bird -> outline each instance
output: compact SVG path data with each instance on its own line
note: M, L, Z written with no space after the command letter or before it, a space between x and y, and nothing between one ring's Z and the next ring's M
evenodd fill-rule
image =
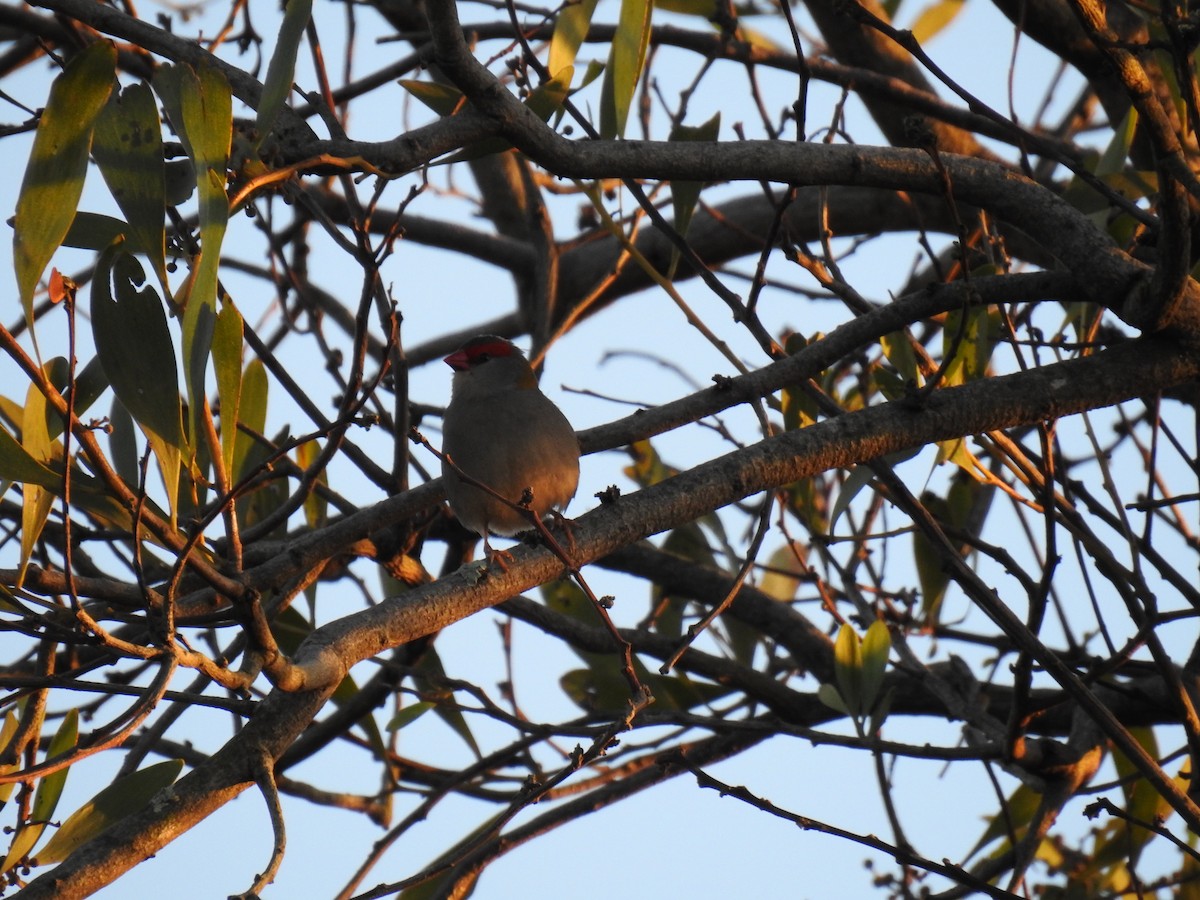
M502 566L505 553L491 550L488 534L511 536L532 526L530 517L462 479L458 471L487 486L514 504L521 504L528 490L533 497L527 508L540 519L562 512L576 493L579 479L580 446L574 430L563 412L540 390L534 371L523 352L514 343L493 334L474 337L443 360L453 369L451 398L443 416L442 475L449 505L460 523L483 538L486 556Z

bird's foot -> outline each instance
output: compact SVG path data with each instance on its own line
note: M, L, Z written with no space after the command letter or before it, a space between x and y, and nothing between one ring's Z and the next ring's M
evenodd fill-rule
M511 552L493 548L485 538L484 547L484 559L489 566L494 565L506 574L509 570L509 563L513 562L514 558Z

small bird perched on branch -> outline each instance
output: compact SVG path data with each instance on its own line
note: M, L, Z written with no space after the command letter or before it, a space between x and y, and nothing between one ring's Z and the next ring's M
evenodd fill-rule
M533 495L528 507L539 519L565 508L576 492L579 478L579 443L572 426L557 406L540 391L535 374L522 351L511 342L493 334L473 338L444 360L454 370L450 402L444 414L442 474L450 507L464 527L482 535L488 559L496 557L488 541L489 532L507 537L533 526L528 516L461 478L455 467L467 477L487 486L513 504L521 504L527 490Z

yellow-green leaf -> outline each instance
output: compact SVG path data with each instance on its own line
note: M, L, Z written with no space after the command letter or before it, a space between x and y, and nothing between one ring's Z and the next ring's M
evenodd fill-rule
M204 64L195 70L185 65L163 66L155 74L153 84L195 167L198 196L201 251L182 294L187 297L183 325L183 366L194 434L198 433L203 413L205 378L215 322L220 252L228 221L229 205L225 188L227 164L232 132L232 104L229 84L218 68Z
M326 524L327 517L328 501L315 489L309 492L304 501L304 509L306 522L310 528L320 528ZM297 465L302 469L306 470L315 463L321 451L321 447L317 441L308 441L297 446L295 452ZM323 469L318 476L317 484L328 485L327 471Z
M242 376L238 414L238 421L257 434L265 434L269 384L263 363L255 357L246 367ZM258 454L252 451L261 446L254 438L235 429L237 433L233 462L230 472L231 480L235 483L245 477Z
M885 357L896 369L905 381L912 382L918 387L923 383L921 378L916 355L911 337L905 331L898 331L880 337L880 344Z
M979 379L985 375L1000 329L999 312L979 307L965 311L957 310L947 315L943 332L943 350L948 355L952 353L953 357L944 370L943 385L953 386Z
M544 121L548 121L556 112L562 112L564 102L567 98L574 71L574 66L566 66L559 70L554 77L535 88L525 100L525 104Z
M17 581L21 582L37 541L50 513L56 493L61 493L62 483L60 477L53 486L42 487L35 484L25 484L22 493L22 514L21 547ZM25 453L34 460L44 465L61 456L61 446L50 438L47 426L47 400L36 385L31 384L27 391L21 434L21 445ZM60 358L43 368L53 384L52 369L55 363L63 363ZM59 378L58 384L65 379Z
M563 68L574 65L578 50L586 37L598 0L578 0L576 2L565 5L558 14L551 40L548 61L548 69L552 76L556 76Z
M965 0L936 0L923 9L912 26L911 31L918 42L924 43L935 36L952 22L962 10Z
M232 302L226 302L217 316L212 345L212 354L219 399L221 452L226 473L232 473L238 430L236 426L239 414L242 374L243 319Z
M19 827L4 862L0 866L0 872L7 872L30 852L40 837L53 814L61 795L70 767L65 767L42 778L35 793L28 820ZM66 714L47 751L47 759L51 759L66 753L76 745L78 730L78 711L73 709Z
M97 41L75 57L53 83L48 101L40 119L16 206L13 253L18 293L29 327L33 327L33 298L40 276L72 224L84 182L94 123L114 84L116 55L115 47L109 41Z
M145 807L157 791L173 783L182 769L183 760L176 759L155 764L119 779L104 789L64 821L60 828L37 855L37 861L41 865L59 862L64 859L73 851L113 824Z
M699 16L707 20L713 19L717 12L717 5L716 0L654 0L654 6L659 9L682 14Z
M10 743L16 734L19 724L19 720L15 709L10 708L4 718L3 725L0 729L0 750L7 749ZM0 808L6 805L17 785L16 781L0 784ZM19 763L13 763L0 767L0 773L5 775L15 771L19 768ZM5 604L11 603L9 592L5 588L3 592Z
M786 602L792 601L795 597L802 579L807 573L807 567L804 561L806 553L805 546L797 542L776 548L768 560L766 570L759 586L761 591L774 599Z
M638 440L630 445L629 451L633 457L633 464L623 469L624 474L641 487L648 487L676 474L676 470L665 464L649 440Z
M1004 810L988 820L988 824L977 843L967 855L968 860L994 840L1010 837L1010 828L1017 839L1021 837L1041 802L1041 794L1024 784L1020 784L1006 801ZM1006 840L1003 847L1007 847L1009 842Z
M601 106L601 135L605 138L621 137L624 133L629 111L641 76L650 34L653 3L649 0L621 0L621 9L602 85Z
M862 708L865 713L874 707L882 685L891 648L890 632L884 622L877 619L869 627L861 645L862 673Z
M784 388L782 395L784 426L785 430L793 430L813 424L816 420L818 412L817 404L804 389L802 385L791 385ZM785 351L790 357L798 354L812 342L802 333L794 332L785 339Z
M861 641L857 633L848 622L841 626L835 645L835 673L837 689L847 709L854 715L861 715L863 711L863 664L861 650Z

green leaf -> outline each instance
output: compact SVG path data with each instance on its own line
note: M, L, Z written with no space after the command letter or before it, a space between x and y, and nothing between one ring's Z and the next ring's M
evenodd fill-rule
M286 480L278 478L267 478L249 494L249 502L243 502L238 508L239 520L244 528L259 522L273 513L287 500L289 490ZM272 436L267 434L265 443L255 442L247 455L245 463L247 472L265 472L267 460L274 452L273 448L282 446L291 440L289 427L285 425ZM287 530L286 521L280 521L269 534L282 538Z
M590 627L595 627L599 621L592 603L574 582L564 579L560 579L542 585L539 590L547 607L556 612L569 617ZM591 669L606 669L606 660L611 659L611 655L584 650L578 647L571 648Z
M870 711L867 734L877 734L890 713L895 694L895 687L890 687L881 697L877 697Z
M110 455L114 469L127 485L136 489L140 476L136 429L132 418L119 399L114 395L109 415L111 430L109 437Z
M170 206L179 206L186 202L196 190L195 167L190 159L183 158L166 161L165 170L166 203Z
M153 765L120 778L104 789L65 820L60 828L37 855L38 865L60 862L78 847L84 844L110 826L145 807L157 791L174 783L183 766L182 759L173 759Z
M73 402L75 415L80 418L109 387L108 381L98 357L94 357L76 374L73 389L75 394ZM56 411L47 409L47 429L51 439L61 436L65 423L64 418Z
M271 631L282 651L290 656L294 654L304 640L312 632L313 627L295 607L289 607L275 617L270 624ZM357 721L357 725L363 730L371 747L382 760L387 748L380 730L373 714L368 711ZM331 696L331 700L339 707L344 707L353 701L360 689L352 675L346 675L339 684Z
M116 50L110 41L97 41L76 56L53 82L47 104L40 119L16 206L13 253L18 293L29 328L33 327L33 299L39 279L72 223L83 187L95 119L112 89L115 77Z
M554 113L561 113L568 94L574 71L573 66L566 66L557 72L554 77L535 88L524 101L528 108L544 121L548 121Z
M918 365L911 337L905 331L898 331L880 337L880 344L885 357L896 369L906 382L911 382L920 387L923 382Z
M579 49L586 37L598 0L579 0L563 7L557 17L550 45L548 61L548 69L552 76L556 76L561 70L569 66L573 66Z
M165 291L169 291L166 267L164 220L165 214L165 168L161 124L151 88L143 83L135 83L112 95L97 119L93 148L93 155L113 196L129 224L128 229L138 250L147 254L152 270Z
M416 702L400 709L388 723L385 730L390 732L399 731L430 710L436 708L436 704L426 701Z
M921 11L911 28L912 33L918 42L924 43L935 36L953 21L962 10L965 0L936 0Z
M287 0L284 16L276 46L269 65L256 120L257 137L255 143L256 150L270 133L279 114L284 107L292 88L296 61L300 44L311 16L312 0Z
M921 607L928 627L935 627L939 619L941 605L950 582L950 577L944 566L941 552L923 532L918 531L913 534L914 560L921 589ZM920 500L934 518L944 522L949 521L949 505L946 499L927 493Z
M454 700L453 691L444 687L446 676L439 656L433 646L429 646L423 654L414 674L414 682L421 694L434 696L435 714L445 722L468 746L478 758L482 756L480 748L465 718Z
M385 759L387 754L387 747L380 729L373 713L368 712L357 720L357 726L362 729L368 744L375 753L377 758L381 760ZM359 693L361 689L351 675L346 675L330 697L338 707L344 707L350 705Z
M719 564L702 528L694 521L679 526L668 533L662 545L663 551L706 568L719 569ZM687 595L666 591L660 584L654 583L651 590L651 607L655 611L654 626L656 632L674 638L680 638L683 633L684 614L688 604L693 598ZM595 613L590 610L590 601L583 600L583 604L589 609L591 623L595 623ZM570 584L570 589L579 590Z
M667 676L647 671L641 663L635 659L635 669L641 682L649 688L655 700L657 708L660 703L663 710L685 711L701 705L710 704L729 694L732 689L709 682L694 681L679 670ZM629 687L622 674L621 679L624 689L624 697L617 709L628 708L629 698ZM617 670L617 665L610 665L613 670Z
M825 683L819 684L817 695L819 700L827 706L844 715L851 715L852 713L843 700L839 691L833 684Z
M871 484L875 477L875 473L868 465L860 464L851 469L841 486L833 506L829 528L832 533L840 517L849 507L855 497L865 488Z
M864 711L863 694L863 664L861 650L861 641L856 631L848 622L841 626L835 645L835 675L838 692L846 707L852 715L859 716Z
M434 82L406 79L402 79L397 83L408 93L438 115L443 117L452 115L461 105L463 96L461 91L454 86Z
M649 0L621 0L621 8L602 87L601 104L601 136L608 139L623 136L635 92L642 73L650 34L653 3Z
M173 513L176 508L181 457L186 446L178 386L178 366L162 301L151 287L139 288L145 281L145 272L135 258L115 245L101 255L92 287L91 306L93 333L99 358L115 394L146 435L158 461Z
M1005 809L990 819L983 834L965 858L970 859L991 842L1001 838L1007 839L1002 847L1007 847L1010 826L1018 840L1029 824L1041 801L1041 794L1024 784L1019 784L1005 803Z
M686 237L704 182L688 181L673 181L670 186L674 211L674 227L679 234ZM692 142L712 142L718 139L720 124L720 112L699 126L678 125L671 129L669 141ZM682 253L678 248L674 247L667 275L669 279L673 279Z
M0 428L0 480L12 481L54 490L61 488L61 477L33 456L5 428Z
M963 471L957 471L944 499L927 491L921 497L921 501L932 516L943 526L968 533L957 547L958 552L965 557L973 550L969 537L980 534L995 493L995 488L970 476ZM950 576L945 570L942 555L922 531L914 534L914 552L922 593L922 609L930 626L936 625L942 600L950 582Z
M1102 177L1120 174L1124 171L1133 141L1137 131L1138 115L1136 108L1130 107L1119 127L1113 132L1113 136L1097 162L1094 171L1095 175Z
M60 246L97 251L101 251L117 240L125 239L131 252L142 252L132 235L133 230L129 224L123 220L110 216L94 213L79 211L75 216L67 233Z
M22 824L19 828L4 862L0 866L0 872L6 872L23 859L32 849L52 817L63 790L70 766L60 769L42 778L38 785L30 811L28 822ZM65 716L48 748L46 759L52 759L70 751L76 744L78 732L78 712L72 708Z
M567 697L584 711L590 713L602 712L610 713L628 708L630 695L628 684L616 665L612 665L607 668L595 668L570 670L560 678L560 686Z

